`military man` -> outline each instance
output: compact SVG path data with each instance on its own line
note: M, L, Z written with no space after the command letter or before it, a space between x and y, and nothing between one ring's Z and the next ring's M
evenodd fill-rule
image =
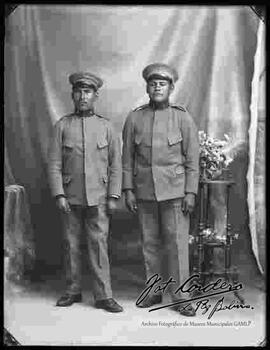
M129 210L133 213L137 212L142 233L142 244L147 281L156 274L163 276L163 265L162 254L165 253L168 274L173 278L173 288L169 288L172 301L185 300L189 296L174 291L189 277L189 226L190 214L193 210L198 187L199 165L199 149L197 128L192 118L184 106L169 104L169 97L178 78L177 72L169 66L161 63L155 63L147 66L143 71L142 75L146 82L146 90L150 99L149 103L133 110L126 119L123 131L123 153L122 157L123 173L123 183L122 188L125 192L126 204ZM154 293L145 299L137 306L148 307L162 302L162 293ZM191 304L185 303L174 308L182 314L188 316L195 316L195 310Z
M75 108L75 112L61 118L56 124L50 150L49 161L49 172L52 191L56 199L56 203L62 217L66 248L65 253L67 262L66 267L67 288L66 292L57 302L56 306L69 306L82 300L81 287L81 260L80 239L82 234L86 234L90 264L93 275L93 291L96 308L101 308L110 312L120 312L124 310L112 297L108 251L108 241L109 219L116 207L116 202L120 197L122 176L120 140L116 137L110 121L94 112L94 103L98 95L98 90L104 82L98 77L88 72L78 72L69 76L69 81L72 86L72 98Z

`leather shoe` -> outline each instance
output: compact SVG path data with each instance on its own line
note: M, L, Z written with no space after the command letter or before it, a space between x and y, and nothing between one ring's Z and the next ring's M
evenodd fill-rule
M154 295L145 299L139 304L138 303L137 307L144 308L148 308L156 304L158 304L162 302L162 296L160 295Z
M110 299L99 300L95 302L95 307L99 309L103 309L109 312L114 312L112 313L121 312L123 311L123 308L112 298L108 298Z
M196 315L196 313L194 308L191 304L185 305L186 304L179 306L178 306L173 309L181 314L181 315L191 317Z
M80 294L73 295L71 294L66 294L62 296L57 300L56 306L59 306L64 307L72 305L72 304L77 302L81 302L82 298L82 295Z

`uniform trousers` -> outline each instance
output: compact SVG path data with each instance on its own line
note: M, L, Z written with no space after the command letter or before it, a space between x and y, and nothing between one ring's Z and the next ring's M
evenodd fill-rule
M172 277L175 283L169 285L169 287L164 291L169 293L172 301L176 301L180 299L186 299L189 295L184 295L179 292L175 294L176 289L189 277L189 227L190 221L189 214L184 215L181 209L182 198L178 198L159 202L155 201L137 201L139 222L142 234L142 247L144 259L146 276L147 280L153 275L158 274L163 278L158 284L166 281L164 278L164 265L167 276Z
M82 268L81 267L81 239L83 234L85 234L87 243L90 267L93 278L93 294L95 300L99 300L111 298L112 294L110 272L110 268L108 252L109 217L106 211L106 205L90 206L87 207L71 205L71 212L62 214L62 218L65 246L65 266L67 286L67 294L76 294L81 293Z

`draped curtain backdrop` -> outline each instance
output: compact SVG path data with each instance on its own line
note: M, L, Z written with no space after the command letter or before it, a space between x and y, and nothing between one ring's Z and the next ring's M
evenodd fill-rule
M141 72L146 65L155 62L164 62L172 65L178 70L180 78L172 95L172 102L184 104L193 116L199 130L204 130L214 137L223 138L224 132L232 138L232 149L237 153L231 168L236 184L232 198L232 222L241 234L236 244L236 263L241 266L246 274L257 269L251 243L257 240L256 230L251 232L254 237L250 238L246 175L248 166L251 84L253 75L259 19L249 6L225 6L221 7L201 6L74 6L21 5L6 19L5 36L5 184L15 183L24 186L29 197L31 218L34 231L37 263L55 267L60 261L61 243L60 226L49 188L47 172L47 153L53 124L62 116L72 111L71 88L68 82L68 74L78 70L88 70L101 76L105 82L100 94L96 109L99 113L109 117L120 135L125 118L130 110L148 101ZM222 197L217 189L211 206L216 209L216 223L222 232L225 223ZM126 230L119 223L119 230L114 233L114 239L124 243L123 254L129 249L128 241L135 240L128 225ZM123 218L128 214L122 206ZM129 250L129 258L134 254ZM265 249L260 244L258 249Z
M265 79L266 75L265 58L265 25L262 17L260 22L257 34L257 47L254 60L254 72L252 82L252 92L250 109L251 113L251 117L249 131L249 165L247 174L248 188L249 225L251 234L253 250L260 270L264 275L265 271L265 231L266 227L265 198L265 119L266 115L265 92Z

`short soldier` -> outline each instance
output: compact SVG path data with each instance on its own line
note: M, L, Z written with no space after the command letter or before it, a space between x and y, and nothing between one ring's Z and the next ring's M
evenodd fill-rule
M180 285L189 277L189 215L193 210L198 187L199 165L199 148L197 128L192 118L186 109L179 105L173 105L169 103L169 97L178 78L177 72L166 64L155 63L146 67L143 71L143 77L146 81L148 94L150 99L150 103L136 109L129 114L125 122L123 133L123 154L122 158L123 172L123 189L125 193L127 207L132 212L137 212L142 233L142 244L147 280L156 274L162 275L162 269L163 263L162 256L165 251L167 271L175 282L170 291L171 297L173 302L189 297L175 292ZM162 295L157 293L146 298L137 306L148 307L162 302ZM183 304L174 308L182 314L188 316L195 316L195 311L191 304Z
M111 312L119 312L123 310L112 297L108 251L108 241L109 217L116 207L116 201L120 198L122 173L120 140L115 136L111 124L108 120L94 112L93 105L98 95L98 89L104 84L99 77L87 72L70 74L69 81L72 85L72 97L75 108L74 113L64 116L56 123L49 155L49 172L52 191L62 217L66 247L65 251L66 259L67 288L66 292L57 302L57 306L68 306L81 300L81 259L80 240L82 233L86 235L91 269L93 273L93 292L95 300L95 306Z

